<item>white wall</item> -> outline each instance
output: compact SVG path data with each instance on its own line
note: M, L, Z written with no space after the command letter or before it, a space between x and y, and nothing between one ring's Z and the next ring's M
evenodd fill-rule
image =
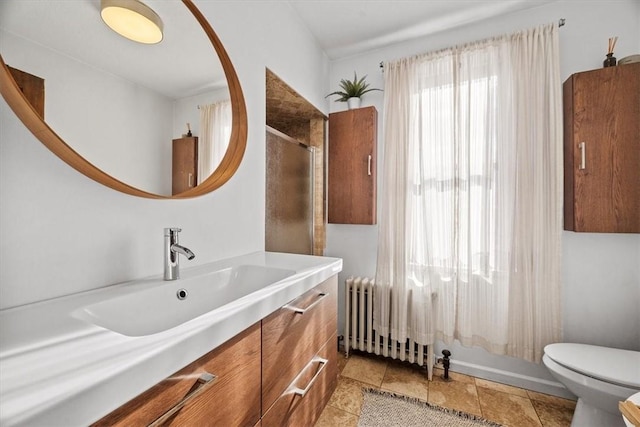
M107 173L133 186L158 194L171 194L171 121L173 113L173 101L161 94L42 46L0 30L0 49L4 59L9 65L45 79L45 121L82 156Z
M563 81L573 73L601 67L605 56L609 37L620 36L615 51L617 59L640 52L640 3L636 0L613 1L559 1L540 7L437 34L386 48L364 55L332 62L330 74L331 91L336 90L339 79L352 76L355 70L359 76L367 74L372 87L383 88L383 75L379 67L379 63L523 29L566 18L566 25L560 29L561 75ZM563 232L563 309L564 340L640 350L640 238L639 234L627 235ZM546 382L552 380L544 367L508 357L494 356L478 348L469 349L455 345L447 347L453 351L453 369L554 393L561 393L557 386ZM340 284L344 287L344 279L352 275L374 276L375 272L378 226L330 225L328 227L328 244L326 255L344 258L344 269L340 276ZM378 168L383 164L383 93L373 92L364 96L363 105L375 105L379 111L378 150ZM344 103L331 102L331 112L346 109ZM340 304L340 327L344 325L344 313ZM438 354L444 346L440 343L437 347Z
M224 44L239 76L247 104L249 125L247 150L239 170L227 184L209 195L187 200L149 200L122 194L102 186L73 170L47 150L19 121L4 101L0 100L0 308L7 308L105 286L122 281L163 273L163 227L182 226L181 242L196 253L194 261L181 261L184 267L264 249L265 159L265 67L269 67L315 105L326 111L324 97L328 84L328 61L306 29L300 25L295 14L287 4L278 2L252 2L251 8L242 2L215 2L196 0L196 4L208 19Z
M174 102L173 125L173 138L178 138L187 133L188 129L186 124L189 123L191 128L192 133L195 137L200 135L200 117L199 106L211 104L221 101L230 99L228 88L224 88L205 92L200 94L178 99Z

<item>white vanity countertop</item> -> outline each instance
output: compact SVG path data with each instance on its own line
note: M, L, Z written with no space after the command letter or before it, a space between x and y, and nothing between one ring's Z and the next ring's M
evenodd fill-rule
M140 286L129 282L55 299L0 311L0 425L7 427L19 425L51 425L78 426L91 424L284 305L342 270L342 260L335 258L264 252L258 252L190 268L183 268L182 276L186 277L239 265L258 265L296 271L293 275L175 327L152 335L137 337L126 336L81 320L71 315L75 310L117 295L126 287Z

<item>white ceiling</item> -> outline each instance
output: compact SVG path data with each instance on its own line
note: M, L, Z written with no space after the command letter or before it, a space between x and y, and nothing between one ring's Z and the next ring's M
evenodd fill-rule
M363 0L288 0L291 5L331 59L339 59L445 30L462 26L488 18L534 7L557 0Z
M172 99L176 99L226 87L226 80L213 47L203 30L195 22L191 12L178 1L156 0L144 0L162 19L164 26L164 37L161 43L150 46L132 42L117 34L105 25L100 16L100 0L0 0L0 29L57 52L62 55L151 89ZM6 63L20 68L13 57L3 56Z
M103 25L99 16L100 0L71 1L67 0L0 0L0 28L84 62L155 90L173 98L180 98L220 87L224 80L221 68L203 31L193 24L193 18L181 2L162 0L143 0L163 18L165 30L163 43L150 46L133 43L116 34ZM487 18L533 7L555 0L287 0L331 59L339 59L448 29L461 26ZM4 57L10 66L13 58Z

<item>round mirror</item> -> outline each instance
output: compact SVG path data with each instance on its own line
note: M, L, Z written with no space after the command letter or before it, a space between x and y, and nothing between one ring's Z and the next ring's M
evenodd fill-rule
M118 34L101 21L101 0L79 1L57 0L3 0L0 4L0 92L16 114L38 139L67 163L94 180L125 193L149 198L194 197L216 189L229 179L238 168L246 145L246 109L241 89L233 67L221 43L205 18L190 0L148 0L144 3L161 18L163 30L162 42L155 44L140 44Z

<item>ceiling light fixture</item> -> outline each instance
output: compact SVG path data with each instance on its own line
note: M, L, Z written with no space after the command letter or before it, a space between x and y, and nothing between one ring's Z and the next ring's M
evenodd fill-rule
M163 23L159 16L149 7L137 0L101 0L101 16L104 22L113 30L124 37L137 42L147 44L152 44L159 43L163 37Z

